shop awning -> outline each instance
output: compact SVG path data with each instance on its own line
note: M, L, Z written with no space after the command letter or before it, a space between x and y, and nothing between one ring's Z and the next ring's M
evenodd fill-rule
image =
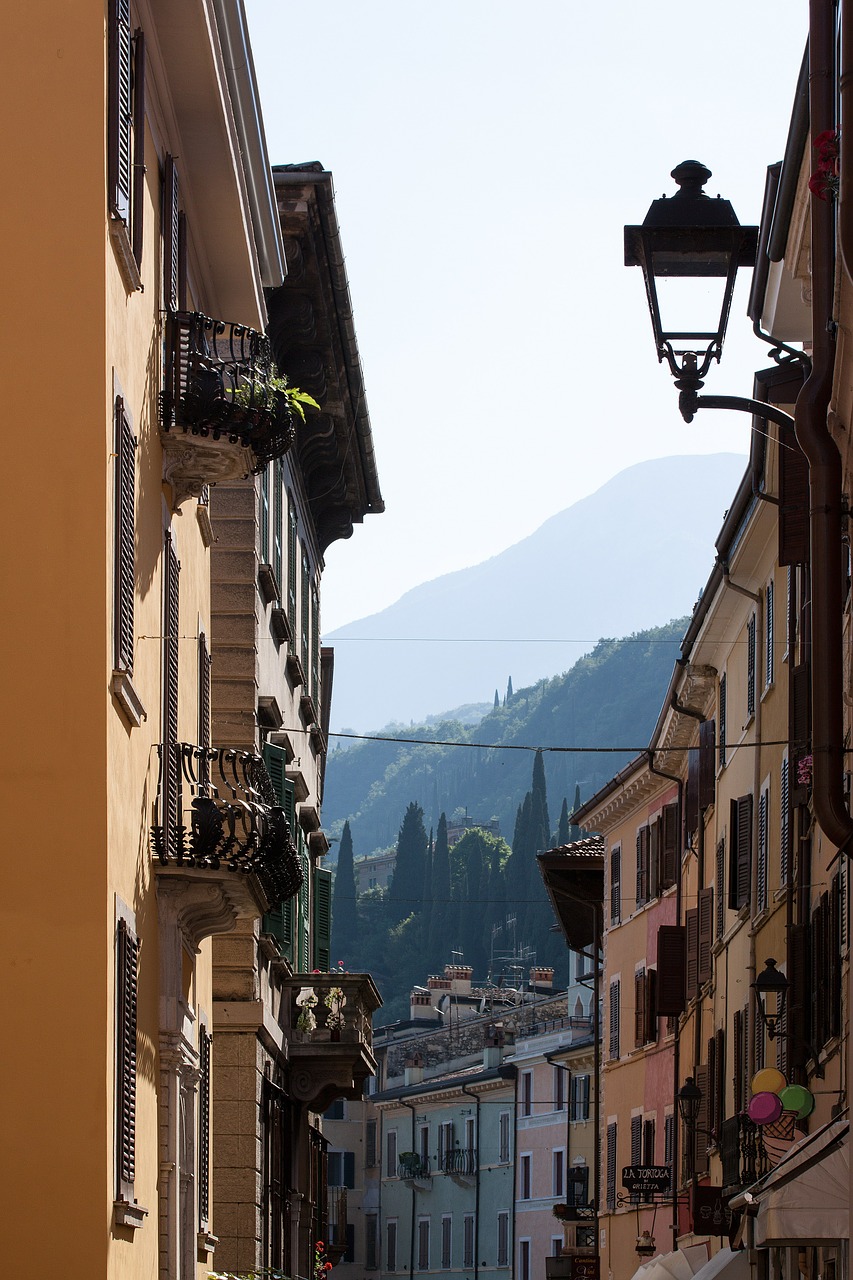
M634 1274L631 1280L694 1280L707 1262L707 1247L703 1244L679 1249L654 1258L640 1266Z
M749 1280L750 1271L748 1253L744 1250L734 1251L728 1247L723 1247L694 1275L694 1280L724 1280Z
M755 1233L756 1246L824 1244L828 1241L849 1239L849 1124L847 1120L836 1120L797 1143L760 1187L752 1189L752 1197L758 1204Z

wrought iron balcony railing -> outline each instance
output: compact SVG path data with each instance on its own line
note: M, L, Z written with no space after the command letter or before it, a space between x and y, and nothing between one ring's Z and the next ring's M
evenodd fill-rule
M727 1189L749 1187L769 1171L771 1164L764 1142L762 1131L747 1115L742 1114L724 1120L721 1125L719 1147L722 1164L722 1184Z
M443 1152L440 1157L440 1168L443 1173L459 1176L472 1177L477 1173L477 1149L466 1149L456 1148L449 1151Z
M429 1157L413 1153L405 1156L401 1156L398 1163L398 1176L402 1179L426 1179L430 1177L430 1162Z
M216 320L199 313L179 312L170 318L165 388L161 398L161 421L168 479L195 496L203 484L260 472L271 460L283 456L295 441L295 427L288 396L275 372L269 339L263 334L239 324Z
M326 1237L327 1241L326 1250L333 1262L340 1261L346 1253L348 1244L347 1239L348 1214L347 1197L347 1187L334 1186L327 1189L327 1228Z
M161 745L157 805L160 820L151 830L152 851L162 866L204 869L213 873L221 870L257 879L268 910L296 894L304 881L301 864L284 811L280 806L262 759L252 753L228 748L204 747L183 743Z

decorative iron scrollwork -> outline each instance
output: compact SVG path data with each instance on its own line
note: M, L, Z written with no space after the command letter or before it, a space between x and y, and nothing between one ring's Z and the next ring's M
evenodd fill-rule
M177 784L179 824L171 828L168 822L151 826L151 849L161 864L229 871L257 876L271 907L296 895L303 882L302 867L286 815L279 804L262 758L252 753L229 748L208 748L177 742L168 746L160 745L160 772L157 797L158 812L162 812L161 798L165 770L171 769Z
M170 320L172 336L165 385L161 398L161 415L164 431L177 427L195 436L222 439L251 450L256 460L252 472L258 474L271 461L284 455L296 441L295 426L288 397L275 373L269 339L265 335L243 325L216 320L199 313L179 312Z

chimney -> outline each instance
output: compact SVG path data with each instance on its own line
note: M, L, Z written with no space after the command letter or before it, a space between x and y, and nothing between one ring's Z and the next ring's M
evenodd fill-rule
M410 996L410 1016L412 1020L418 1019L434 1021L439 1021L439 1011L433 1002L432 993L428 990L414 990Z
M503 1059L505 1042L504 1030L502 1024L493 1024L486 1028L484 1039L483 1064L485 1069L495 1068L500 1065Z
M443 995L451 990L451 981L447 978L442 978L435 976L430 976L427 983L427 986L430 993L433 1006L437 1008Z
M529 974L530 987L553 989L554 969L550 967L537 966L530 969Z
M423 1057L420 1052L415 1051L405 1059L404 1068L404 1082L405 1086L413 1085L422 1083L424 1075Z
M471 995L473 970L470 966L455 964L445 966L445 979L449 981L450 990L457 995Z

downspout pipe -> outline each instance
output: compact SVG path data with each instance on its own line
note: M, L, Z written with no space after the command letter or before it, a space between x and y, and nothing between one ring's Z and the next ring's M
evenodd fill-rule
M473 1274L475 1280L477 1280L480 1256L480 1192L481 1188L480 1171L480 1153L481 1147L480 1118L481 1099L479 1094L469 1089L466 1085L462 1084L461 1091L475 1100L476 1106L476 1139L477 1143L475 1181L475 1250Z
M411 1193L410 1242L409 1280L413 1280L415 1256L416 1197L416 1188L412 1184ZM416 1105L401 1099L399 1103L411 1111L411 1150L416 1152Z
M810 195L813 340L813 368L796 401L795 434L809 464L812 609L811 677L812 698L813 804L818 823L829 840L845 855L853 855L853 825L844 796L842 614L842 472L840 455L829 431L827 417L832 394L835 356L835 326L833 318L835 216L833 204ZM834 6L831 0L810 0L809 75L811 138L834 127Z

